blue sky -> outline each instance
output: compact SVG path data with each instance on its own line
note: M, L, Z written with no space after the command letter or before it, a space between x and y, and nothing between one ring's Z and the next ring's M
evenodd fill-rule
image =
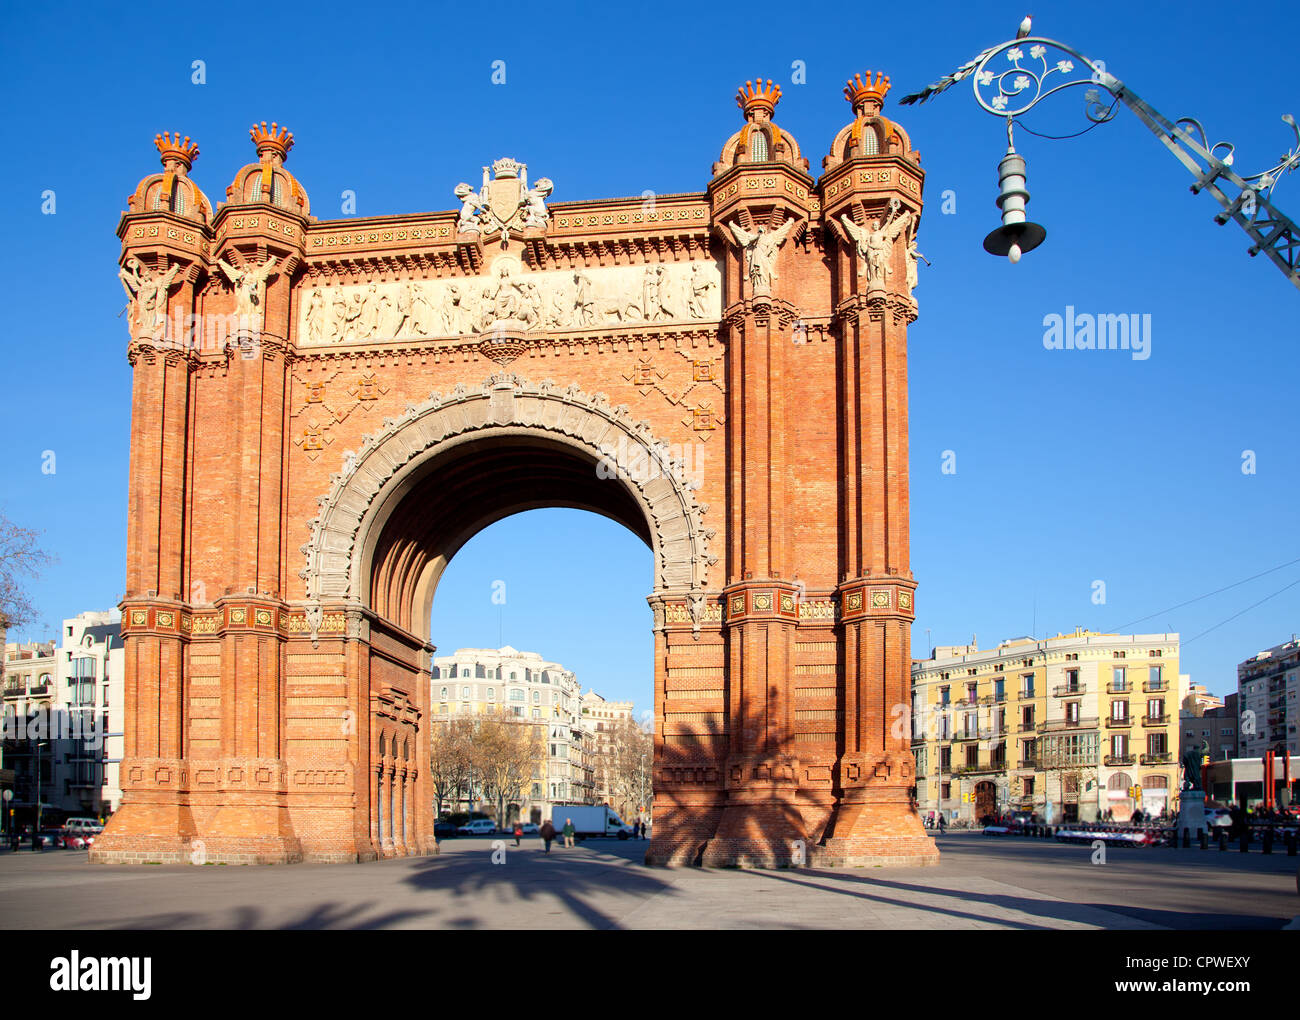
M913 568L920 583L914 650L937 644L1115 626L1158 612L1139 628L1197 635L1300 577L1299 563L1171 613L1165 608L1300 557L1300 460L1295 393L1300 295L1264 258L1248 259L1244 233L1212 224L1215 204L1129 112L1072 142L1019 137L1028 161L1031 217L1049 228L1048 242L1015 267L983 253L979 242L998 223L993 202L1005 133L961 85L918 110L894 102L1013 32L1025 10L1005 4L850 5L823 12L752 2L740 21L731 7L498 4L485 14L460 5L272 5L229 21L200 6L135 4L131 18L106 5L8 7L0 27L0 112L9 157L0 163L0 273L11 324L4 340L4 443L0 445L0 507L61 557L32 590L46 622L17 636L45 637L64 615L115 603L123 588L130 381L114 228L137 179L157 168L154 133L179 129L202 146L193 175L214 202L253 152L246 129L254 120L280 121L297 136L288 166L306 186L317 216L339 216L342 192L355 191L358 216L453 207L451 188L494 157L510 154L556 181L555 200L702 190L721 144L740 122L735 87L760 73L784 84L775 120L797 137L814 168L850 112L839 91L851 73L884 70L895 83L884 112L909 130L927 172L919 319L910 330ZM561 661L606 694L650 704L649 553L631 534L600 518L569 511L539 511L493 525L467 545L449 568L435 607L433 640L443 649L505 641ZM1300 21L1294 4L1259 2L1233 16L1194 13L1185 3L1034 3L1036 33L1064 40L1097 59L1167 116L1199 116L1212 136L1237 143L1239 171L1270 166L1291 141L1280 114L1300 112L1291 49ZM1237 661L1300 630L1300 585L1187 645L1182 668L1217 692L1233 689ZM1045 351L1042 320L1069 305L1082 312L1150 314L1153 352L1144 362L1120 352ZM1080 98L1065 95L1031 115L1036 130L1063 135L1083 127ZM1300 217L1300 178L1279 185L1278 205ZM506 606L491 604L491 581L507 581ZM191 84L193 61L204 60L207 84ZM56 451L56 473L41 473L43 451ZM794 61L806 63L806 84L790 83ZM1257 473L1241 473L1244 450L1255 451ZM490 82L495 60L505 60L506 84ZM954 192L956 213L940 214L942 192ZM55 192L55 215L41 214L44 191ZM1106 582L1106 604L1092 603L1095 580ZM942 473L944 450L955 453L956 474Z

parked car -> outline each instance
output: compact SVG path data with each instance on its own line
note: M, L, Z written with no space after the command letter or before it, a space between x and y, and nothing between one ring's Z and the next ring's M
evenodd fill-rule
M1229 811L1225 808L1208 808L1205 812L1206 821L1209 827L1214 828L1228 828L1232 826L1232 819Z
M434 826L434 833L435 839L450 838L454 838L458 832L458 827L451 822L444 820L437 820Z
M476 819L457 828L457 835L490 835L495 834L496 829L495 823L489 819Z
M521 828L522 835L539 835L539 826L534 823L525 823Z
M39 838L43 846L47 848L61 849L65 847L64 837L61 831L56 829L46 829L39 832Z
M91 844L87 841L90 837L74 834L66 834L62 836L62 841L64 848L81 850L88 849Z

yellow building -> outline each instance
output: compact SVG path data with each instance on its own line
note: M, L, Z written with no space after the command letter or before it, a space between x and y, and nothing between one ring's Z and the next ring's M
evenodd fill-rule
M1148 815L1177 809L1179 716L1185 678L1180 677L1178 634L1116 635L1079 630L1047 639L1018 638L983 651L972 645L936 647L930 659L914 661L912 676L912 748L917 760L917 806L925 818L941 810L946 820L976 824L982 817L1020 810L1036 812L1042 821L1128 819L1138 807Z

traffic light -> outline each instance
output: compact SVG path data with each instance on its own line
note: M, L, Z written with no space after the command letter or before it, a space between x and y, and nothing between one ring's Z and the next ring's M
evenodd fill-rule
M1134 800L1141 800L1141 791L1142 789L1140 785L1134 784L1128 789L1129 797Z

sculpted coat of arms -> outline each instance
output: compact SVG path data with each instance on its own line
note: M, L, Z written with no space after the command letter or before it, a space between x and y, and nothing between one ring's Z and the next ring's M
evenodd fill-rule
M547 177L539 178L530 189L527 180L527 165L506 156L493 162L491 169L484 166L482 188L477 191L467 183L458 184L453 193L462 204L457 227L458 233L488 236L500 231L502 248L508 247L511 232L531 228L545 228L550 223L546 200L553 191L553 184Z

